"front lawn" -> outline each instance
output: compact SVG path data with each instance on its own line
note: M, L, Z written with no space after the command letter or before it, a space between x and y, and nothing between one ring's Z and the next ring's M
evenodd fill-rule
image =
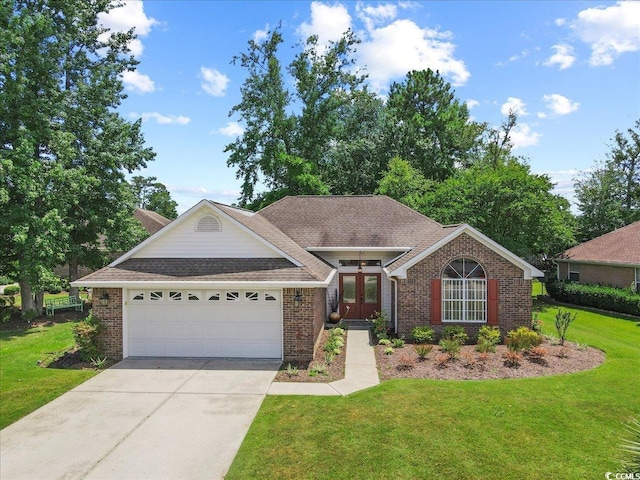
M369 478L590 479L604 478L605 472L616 472L625 423L640 416L640 323L572 308L579 316L569 329L569 339L601 348L608 355L605 363L596 369L574 374L540 378L482 381L392 380L374 388L345 397L267 396L228 474L227 479L268 478ZM547 332L552 333L556 307L547 306L538 314Z
M91 370L63 370L39 367L38 361L49 360L55 353L59 353L74 345L74 341L71 329L73 321L46 326L38 326L23 330L14 330L0 331L0 429L5 427L45 404L98 373Z

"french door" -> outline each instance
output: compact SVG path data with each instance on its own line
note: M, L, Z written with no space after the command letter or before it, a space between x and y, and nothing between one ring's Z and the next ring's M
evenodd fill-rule
M340 311L341 315L346 315L346 319L363 319L371 317L375 312L381 310L381 275L368 273L341 273L339 280L340 284L339 288L341 301L340 306Z

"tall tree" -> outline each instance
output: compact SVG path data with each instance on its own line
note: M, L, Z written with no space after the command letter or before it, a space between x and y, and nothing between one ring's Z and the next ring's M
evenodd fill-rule
M381 180L375 193L388 196L416 210L421 210L425 200L425 196L435 187L435 182L424 177L421 172L414 168L405 160L403 160L398 157L394 157L389 163L388 168Z
M0 73L0 141L4 179L1 196L12 209L0 213L1 234L9 240L2 248L22 286L23 312L42 310L42 287L48 280L52 268L66 260L70 268L70 281L77 279L77 266L82 263L90 265L95 257L100 236L104 236L107 245L125 247L135 238L131 217L133 205L124 177L124 170L131 172L153 158L153 151L144 147L139 122L130 125L114 111L125 96L120 74L135 67L136 62L128 53L127 45L134 37L133 31L113 34L105 41L101 40L104 29L98 25L98 14L114 9L109 0L80 1L22 0L2 3L0 50L3 54Z
M452 175L458 165L466 166L473 163L474 155L479 146L485 126L470 120L466 104L457 100L451 86L436 72L428 69L408 72L404 82L391 84L387 102L388 118L386 133L388 147L392 154L408 161L426 177L435 180L443 180Z
M575 181L576 196L580 213L579 220L580 241L586 241L633 222L640 219L640 119L635 122L633 127L627 130L627 136L617 130L614 137L610 152L607 153L605 161L597 165L591 172L585 173Z
M157 177L145 177L138 175L131 178L130 184L138 207L156 212L171 220L175 219L178 215L176 208L178 204L171 197L170 193L164 184L157 181Z
M255 186L262 180L268 188L273 188L278 179L285 173L279 162L281 154L294 155L293 145L294 119L287 111L291 102L291 94L285 89L280 62L277 55L279 45L284 41L278 27L262 41L249 40L248 52L235 57L232 62L247 70L248 75L241 88L242 100L230 110L229 116L238 114L246 129L234 142L227 145L224 151L231 153L226 165L237 168L236 176L242 180L240 204L244 206L256 198Z

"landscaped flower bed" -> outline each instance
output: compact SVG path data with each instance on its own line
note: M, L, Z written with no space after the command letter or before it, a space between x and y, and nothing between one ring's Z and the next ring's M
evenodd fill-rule
M509 366L508 356L511 351L504 345L497 345L495 353L483 353L475 351L475 345L463 345L456 359L447 358L447 354L443 353L440 346L434 345L430 353L422 361L415 351L416 345L406 344L401 348L395 348L392 354L384 354L386 346L380 345L375 346L376 358L381 380L387 380L397 378L417 378L470 380L536 377L569 373L595 368L604 362L605 356L601 350L566 341L564 346L551 344L547 339L538 347L543 355L532 355L527 352L520 352L521 360L518 366Z
M342 344L342 346L331 346L332 331L339 333L338 330L330 329L323 331L319 346L312 362L287 362L283 363L275 378L275 382L330 382L344 378L344 374L347 336L344 330L338 335L333 335L341 338L342 340L332 343Z

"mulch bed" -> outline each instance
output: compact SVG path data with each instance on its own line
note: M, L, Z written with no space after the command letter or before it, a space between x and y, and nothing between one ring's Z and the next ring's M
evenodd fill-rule
M340 355L336 355L331 364L328 365L328 375L309 376L309 364L315 362L325 362L323 347L329 337L328 330L324 330L315 356L313 362L288 362L282 364L276 376L274 381L279 382L303 382L324 383L342 379L344 378L345 363L347 343L347 335L344 336L345 344ZM298 375L289 376L287 373L287 367L289 363L298 368Z
M0 330L4 331L11 330L19 330L23 331L33 327L44 326L51 326L60 323L73 322L81 320L87 317L90 309L85 307L85 311L79 312L74 310L62 311L58 312L53 316L42 315L29 322L22 318L19 310L13 313L10 322L0 323Z
M591 369L603 364L606 355L601 350L591 347L580 346L571 342L565 342L565 346L553 345L546 341L541 346L548 352L541 359L537 359L523 352L519 367L510 367L506 365L504 356L507 351L506 345L498 345L495 353L482 355L475 351L475 345L466 345L462 347L458 359L445 361L439 346L434 345L433 349L424 360L420 360L414 350L414 345L407 344L402 348L395 349L394 353L390 355L383 354L386 347L379 345L375 346L376 359L381 380L387 380L399 378L416 378L454 380L479 380L536 377L572 373Z

